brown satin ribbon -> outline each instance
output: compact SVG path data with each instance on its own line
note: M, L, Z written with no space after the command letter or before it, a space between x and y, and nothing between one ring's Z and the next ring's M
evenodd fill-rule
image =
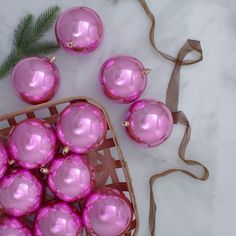
M163 52L158 49L155 43L155 30L156 22L155 18L147 4L145 0L139 0L139 1L149 18L150 18L151 22L151 26L149 36L150 42L153 48L163 57L170 61L174 62L178 64L177 58L171 56ZM201 61L203 58L202 54L198 59L199 60L188 60L182 61L181 65L189 65L194 64Z
M155 235L156 209L156 205L153 190L153 186L156 180L160 178L176 172L181 172L195 179L203 181L207 180L209 176L209 171L204 165L199 162L192 160L185 159L185 155L186 149L190 139L191 133L191 129L190 124L187 118L183 112L178 110L179 90L180 70L182 65L189 65L194 64L199 62L203 59L203 55L200 43L199 41L193 40L188 39L184 45L179 51L177 58L175 58L160 51L157 47L155 43L155 35L154 37L156 21L154 16L148 6L145 0L139 0L146 13L149 17L152 23L150 31L150 42L153 48L163 57L170 61L174 62L175 66L172 73L168 87L166 97L166 104L170 109L172 113L174 124L180 124L186 126L185 131L181 143L179 147L179 157L185 164L190 165L195 165L203 167L203 175L199 177L192 173L183 169L170 169L158 174L153 175L150 179L150 198L149 221L149 226L151 234L153 236ZM185 56L189 53L195 51L199 53L199 57L194 60L184 60Z

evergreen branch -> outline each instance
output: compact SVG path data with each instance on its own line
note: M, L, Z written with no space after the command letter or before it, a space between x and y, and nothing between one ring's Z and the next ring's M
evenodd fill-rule
M24 57L23 54L18 54L14 51L12 51L5 59L1 64L0 67L0 79L1 79L8 74L12 67L15 66L15 65L18 61Z
M56 5L49 8L40 15L37 19L33 27L33 33L34 31L33 37L34 41L38 41L44 34L46 32L51 28L55 20L58 16L60 11L60 8Z
M18 24L14 33L13 46L13 47L17 48L21 48L26 44L24 43L28 42L31 36L32 27L33 21L33 15L29 14L21 19L20 23Z
M51 28L59 13L60 9L57 5L49 8L45 11L38 17L36 21L34 21L33 15L29 14L22 18L16 28L14 32L14 36L12 44L12 49L10 53L3 61L0 65L0 79L7 75L11 69L17 62L25 57L30 56L45 55L54 52L59 49L59 45L55 42L51 41L47 41L39 42L40 38Z
M46 55L54 52L58 50L60 47L56 42L50 41L44 41L42 42L35 42L35 43L30 46L32 47L27 48L25 51L26 54L29 55Z

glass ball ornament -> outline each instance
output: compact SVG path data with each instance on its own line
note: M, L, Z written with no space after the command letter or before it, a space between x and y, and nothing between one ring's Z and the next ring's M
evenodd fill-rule
M29 229L18 220L19 219L13 218L5 217L0 220L0 235L3 236L32 236L32 234Z
M48 178L48 184L50 188L57 197L64 201L69 202L73 202L81 199L89 195L95 186L95 180L96 176L95 174L95 170L91 164L88 160L86 156L81 155L73 153L65 157L56 158L52 163L50 167Z
M36 119L28 119L21 122L14 127L11 131L9 135L8 144L8 148L10 156L14 160L20 165L25 168L30 169L38 168L47 164L54 158L56 145L56 136L53 130L50 125L46 122L42 120L34 118Z
M35 221L34 231L34 235L37 236L82 236L83 227L81 218L80 217L67 203L57 203L41 208L38 212Z
M173 127L173 120L171 112L167 106L161 102L151 99L142 99L135 102L129 107L126 119L122 124L126 127L128 133L132 139L146 147L154 147L159 145L165 141L170 135L172 131Z
M60 74L58 69L56 65L54 64L53 59L49 59L44 57L28 57L19 61L15 66L13 70L11 78L12 78L12 84L15 91L18 96L23 100L28 103L33 104L38 104L49 101L56 93L58 91L60 79Z
M16 217L27 215L32 213L37 210L40 206L41 202L43 189L41 184L36 177L34 177L28 170L22 169L24 170L19 170L15 171L10 174L3 177L0 182L0 204L4 212L11 216Z
M93 51L100 45L103 38L104 30L103 24L101 19L99 15L93 10L89 8L85 7L74 7L67 10L60 15L56 23L55 31L56 33L57 39L60 45L67 51L73 53L88 53Z
M0 142L0 178L2 178L6 172L8 164L8 154L6 149L3 143Z
M60 114L57 123L57 135L60 141L67 147L72 151L76 153L86 153L95 149L100 146L103 142L106 136L107 126L106 119L104 115L100 109L94 105L86 102L81 101L70 105L63 110Z
M125 234L130 227L132 219L132 208L130 202L124 195L124 194L113 188L106 187L96 191L92 194L90 196L86 202L83 212L83 221L87 231L89 232L89 235L104 236L120 236Z
M110 98L118 102L123 103L130 103L138 99L142 94L146 87L147 81L147 75L150 71L150 69L146 69L142 63L137 59L133 57L129 56L119 55L121 56L114 56L106 60L101 67L99 76L101 85L105 94Z

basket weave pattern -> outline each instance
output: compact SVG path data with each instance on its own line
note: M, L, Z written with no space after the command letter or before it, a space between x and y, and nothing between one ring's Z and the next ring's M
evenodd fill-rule
M138 227L138 214L132 182L128 167L116 138L116 135L110 121L108 114L102 106L92 99L85 97L73 97L55 101L29 107L19 111L0 116L0 139L2 142L6 142L10 131L17 123L27 118L37 118L44 119L54 127L56 123L58 115L64 108L70 104L78 101L82 101L90 103L98 107L102 111L106 118L108 127L106 139L102 145L95 151L88 153L88 157L94 165L97 171L96 188L107 186L109 186L122 191L131 202L133 210L133 220L130 228L124 236L133 236L137 235ZM33 226L32 216L21 218L25 223L31 227ZM44 200L44 204L54 199L52 193L47 193ZM34 173L39 176L44 182L46 185L46 177L38 169ZM72 204L80 211L83 206L83 202Z

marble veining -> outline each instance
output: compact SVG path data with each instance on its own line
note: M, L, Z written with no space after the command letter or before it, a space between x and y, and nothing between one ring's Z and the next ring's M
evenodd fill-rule
M201 41L204 52L204 61L196 65L183 67L181 73L181 92L179 108L186 113L192 125L192 138L187 151L187 158L194 159L202 162L210 168L210 180L204 183L179 174L175 174L162 179L156 184L155 193L158 202L157 229L157 235L164 236L236 236L235 222L236 218L236 193L234 181L236 177L236 161L235 157L236 137L235 115L236 83L236 0L170 0L162 1L146 0L157 19L156 41L160 49L174 56L188 38L197 39ZM200 174L201 169L186 166L179 159L177 155L177 149L184 130L182 126L175 126L170 139L158 148L150 149L143 149L130 140L121 126L121 122L128 106L117 104L105 97L99 85L98 74L99 67L109 57L116 54L128 54L138 58L147 67L152 68L152 72L148 79L148 85L142 97L154 98L164 101L166 89L173 65L162 58L152 49L148 41L149 20L136 0L50 0L33 1L29 0L11 1L1 1L0 14L0 60L4 58L10 50L13 30L21 17L30 12L37 15L50 5L57 4L63 9L77 5L83 5L93 8L103 18L105 29L105 36L102 45L93 53L83 56L72 56L60 49L56 54L57 59L56 63L62 74L61 88L54 99L77 95L85 95L96 99L104 105L111 117L125 156L129 164L138 203L140 218L140 225L139 236L149 236L148 225L149 189L148 182L150 175L173 167L182 167ZM9 76L0 81L0 114L19 109L28 106L14 95ZM45 36L49 39L56 39L53 30Z

